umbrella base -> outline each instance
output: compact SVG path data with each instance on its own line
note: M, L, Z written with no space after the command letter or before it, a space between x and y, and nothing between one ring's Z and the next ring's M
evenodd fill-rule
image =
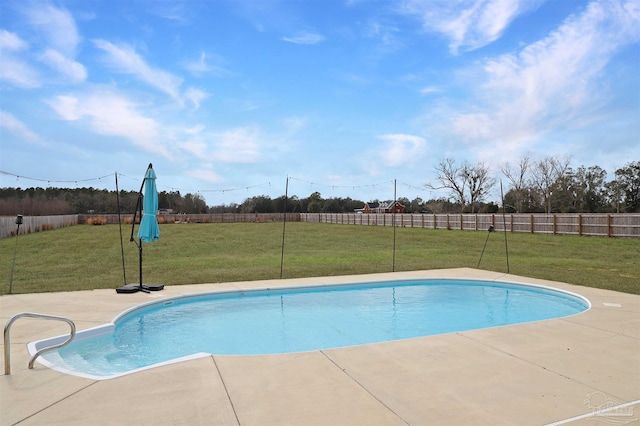
M128 284L115 289L117 293L134 293L140 291L140 284ZM142 291L158 291L164 289L164 284L142 284Z
M164 289L164 284L143 284L143 289L145 289L151 291L159 291Z

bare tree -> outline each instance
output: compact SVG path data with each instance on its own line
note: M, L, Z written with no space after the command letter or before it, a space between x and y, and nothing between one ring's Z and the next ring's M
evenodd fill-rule
M552 209L552 204L553 190L557 183L563 180L569 169L569 158L557 159L553 157L546 157L545 159L535 162L532 168L532 183L542 198L542 202L544 206L546 213L550 213Z
M531 162L528 155L521 158L516 166L512 167L507 161L500 169L510 182L516 199L514 208L515 206L516 213L522 212L524 200L527 191L528 183L528 173L531 167Z
M490 176L490 168L483 163L480 162L473 166L466 164L462 167L461 173L461 177L469 192L469 199L471 210L471 214L475 212L476 203L482 201L495 184L495 179Z
M436 177L441 186L435 186L431 184L427 184L428 187L432 189L449 189L452 193L455 199L464 207L466 199L465 194L465 187L464 182L459 178L463 167L456 164L455 160L449 158L445 158L439 162L439 163L435 168L437 174Z
M435 169L437 174L436 177L441 186L436 186L429 184L426 185L433 189L449 189L452 193L455 199L461 204L462 208L470 204L472 214L475 209L475 204L481 201L492 188L495 184L495 180L490 175L490 169L482 163L472 166L466 162L459 165L452 158L447 158L439 162Z

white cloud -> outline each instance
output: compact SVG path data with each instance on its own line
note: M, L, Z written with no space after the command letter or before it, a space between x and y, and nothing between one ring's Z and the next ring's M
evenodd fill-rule
M36 88L41 86L41 80L39 74L34 69L24 62L13 58L8 55L3 55L2 62L2 66L0 66L0 79L7 81L12 84L24 88Z
M183 96L193 104L193 110L196 110L200 108L200 105L203 100L209 97L208 93L202 90L190 87L185 92Z
M441 92L441 89L439 87L433 86L429 86L425 87L420 90L420 94L425 95L434 94L432 93L437 93Z
M79 111L78 105L80 100L74 96L60 95L55 97L55 99L47 101L47 102L61 118L68 121L72 121L79 120L82 115Z
M77 30L74 19L68 11L64 9L60 9L48 4L40 2L35 3L27 2L26 5L33 6L24 10L30 24L45 37L46 42L67 57L75 57L77 47L80 41L80 37Z
M296 35L291 37L283 37L282 40L296 44L301 44L310 45L319 43L325 40L325 37L321 35L316 33L306 32L301 32Z
M230 163L253 163L258 161L260 157L260 149L258 141L258 134L256 130L251 128L237 128L214 135L218 141L215 145L214 152L214 158L219 161Z
M41 140L40 137L26 126L25 124L16 118L11 113L4 111L0 110L0 127L4 128L13 133L19 136L28 140L35 141Z
M6 51L18 51L23 50L28 48L28 43L15 34L11 32L4 30L0 30L0 51L4 53Z
M163 141L161 127L156 121L141 114L137 109L137 105L124 96L115 93L104 91L97 91L77 96L71 95L57 96L47 102L64 120L77 121L85 121L92 130L98 134L122 137L130 141L135 145L147 151L160 154L169 158L172 156L165 145L166 141Z
M405 134L384 134L377 137L385 142L385 144L380 155L384 166L399 166L414 162L420 158L423 154L426 146L426 142L424 138L417 136Z
M421 19L425 31L441 34L449 40L449 49L454 55L461 49L468 51L474 50L484 46L500 38L503 32L517 16L535 8L544 0L408 0L403 3L401 9L403 13L416 16Z
M2 59L2 64L0 67L0 79L6 81L15 86L26 88L35 88L41 86L40 77L36 71L28 64L24 61L16 57L15 52L28 49L29 45L16 34L5 30L0 30L0 56Z
M379 21L373 20L365 24L364 29L364 34L368 37L377 39L382 47L388 50L396 50L402 47L402 44L397 36L400 30L397 26Z
M197 60L187 62L185 66L187 70L194 74L202 74L207 72L211 70L212 68L207 62L206 58L206 54L203 50Z
M59 72L71 81L75 83L82 82L87 78L87 72L85 67L81 64L75 61L68 59L57 51L52 49L48 49L40 56L40 60Z
M167 94L182 105L182 101L179 90L182 83L182 79L168 72L150 66L144 60L131 46L125 45L117 46L110 42L101 39L97 39L92 41L96 47L102 50L107 54L106 61L114 70L121 73L133 75L143 82Z
M24 9L27 20L35 32L42 36L42 45L46 46L42 53L37 56L39 60L62 75L70 82L75 83L83 82L87 76L87 72L84 66L75 60L77 49L81 41L75 22L71 14L65 9L55 7L49 4L37 3L27 3L36 6Z
M188 175L204 181L210 183L216 184L223 183L224 179L220 175L209 169L204 169L200 168L202 169L191 170L187 172Z
M228 71L220 64L224 64L224 59L216 55L208 55L202 50L197 58L185 62L183 65L185 69L195 76L201 76L205 74L212 74L218 76L222 76L232 74Z
M599 108L608 102L611 95L607 89L607 84L601 81L604 69L621 47L640 40L640 12L637 3L604 0L592 2L580 15L570 17L556 30L540 41L526 46L518 53L504 55L486 60L477 73L470 73L475 87L465 110L454 113L448 112L453 133L467 142L491 144L499 142L525 146L550 131L580 127L586 122L602 119Z

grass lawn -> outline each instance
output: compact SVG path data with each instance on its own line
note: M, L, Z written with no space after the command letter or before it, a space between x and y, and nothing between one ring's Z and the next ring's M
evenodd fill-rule
M394 229L390 227L322 224L291 222L286 224L283 278L353 274L445 268L470 267L476 269L488 232L454 231L395 227L395 263L394 258ZM160 225L161 237L157 243L143 243L143 266L144 282L172 285L237 281L280 278L283 231L283 223L230 223L226 224L174 224ZM80 225L0 240L0 269L2 273L0 294L8 294L12 267L13 271L12 293L24 293L79 290L118 287L124 284L119 229L117 225L90 226ZM626 292L640 295L640 240L631 239L507 233L510 272L519 275ZM496 232L489 235L480 269L507 272L504 233ZM130 229L123 226L124 250L127 283L138 283L138 246L129 241ZM14 248L17 254L13 265Z

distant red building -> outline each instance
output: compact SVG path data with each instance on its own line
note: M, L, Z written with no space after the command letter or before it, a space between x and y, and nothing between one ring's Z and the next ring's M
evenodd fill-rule
M388 202L382 202L384 203L372 202L366 203L362 209L356 209L355 211L359 213L404 213L405 206L397 201L392 201Z

